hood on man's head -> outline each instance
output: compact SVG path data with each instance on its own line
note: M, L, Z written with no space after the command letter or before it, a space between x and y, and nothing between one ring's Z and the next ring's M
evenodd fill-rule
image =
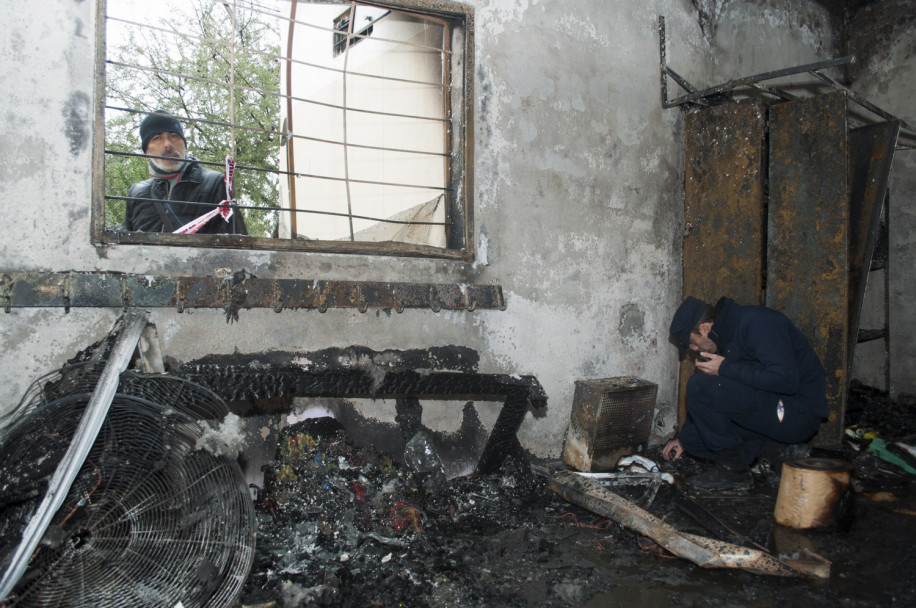
M141 148L145 154L150 140L155 135L165 132L173 132L179 135L187 144L180 121L174 115L167 111L163 110L157 110L145 117L140 126Z
M688 349L690 341L690 334L700 321L707 307L707 303L691 296L684 300L675 313L670 328L670 333L675 336L681 353Z

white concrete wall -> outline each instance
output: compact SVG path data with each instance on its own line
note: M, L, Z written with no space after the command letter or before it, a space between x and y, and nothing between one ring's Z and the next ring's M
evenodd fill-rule
M522 444L540 456L558 456L567 424L575 379L633 375L658 383L659 436L670 432L675 419L676 349L668 343L667 326L681 295L681 231L683 200L683 116L679 110L662 110L659 94L657 15L667 17L669 64L699 87L729 78L834 57L832 31L820 6L787 0L712 2L716 34L705 37L694 5L686 0L475 0L476 14L476 260L470 263L420 259L126 246L92 247L89 239L93 133L95 2L50 0L20 3L0 14L0 88L5 94L0 121L0 167L4 220L0 225L0 271L105 270L157 274L212 275L220 269L245 268L258 277L478 283L501 282L508 305L507 311L439 312L410 310L400 315L350 310L302 311L241 310L239 323L227 324L221 311L152 310L165 354L183 362L212 353L315 350L332 346L363 345L379 350L462 344L480 352L482 373L536 374L550 397L545 417L527 417L520 433ZM11 409L30 382L104 335L119 314L119 310L16 309L0 316L0 411Z

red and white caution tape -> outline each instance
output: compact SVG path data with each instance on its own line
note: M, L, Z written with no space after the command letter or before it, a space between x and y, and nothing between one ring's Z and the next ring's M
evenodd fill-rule
M236 203L233 196L234 192L234 177L235 163L233 158L227 155L225 159L224 179L225 183L225 187L228 199L221 201L217 207L210 211L186 224L174 231L175 234L192 234L197 232L214 217L219 213L227 223L234 212L231 206Z

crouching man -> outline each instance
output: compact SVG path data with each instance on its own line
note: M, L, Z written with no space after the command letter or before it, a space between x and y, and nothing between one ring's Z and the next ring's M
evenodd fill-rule
M695 353L697 373L691 376L686 385L687 418L677 437L666 444L662 453L666 460L676 461L684 453L712 461L712 467L686 480L689 488L701 491L739 491L753 486L749 466L765 443L772 442L785 445L807 442L815 435L828 412L825 372L821 362L801 331L783 313L761 306L742 306L723 296L714 307L689 296L676 311L670 329L682 353L688 349Z

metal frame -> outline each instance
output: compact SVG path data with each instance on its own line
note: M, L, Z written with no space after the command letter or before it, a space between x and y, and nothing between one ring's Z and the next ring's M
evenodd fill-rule
M732 93L737 89L748 88L777 97L782 101L795 100L796 96L779 87L761 84L765 81L806 73L834 89L844 91L848 100L886 121L899 121L901 125L900 138L909 141L898 140L896 147L900 149L916 148L916 129L897 117L873 104L845 86L820 71L826 69L851 64L854 60L854 56L846 56L824 61L786 68L731 80L703 89L698 89L670 67L667 62L665 16L658 16L661 101L663 108L668 109L673 107L695 105L703 106L715 104L714 97ZM668 98L668 81L669 77L688 93L672 99Z

